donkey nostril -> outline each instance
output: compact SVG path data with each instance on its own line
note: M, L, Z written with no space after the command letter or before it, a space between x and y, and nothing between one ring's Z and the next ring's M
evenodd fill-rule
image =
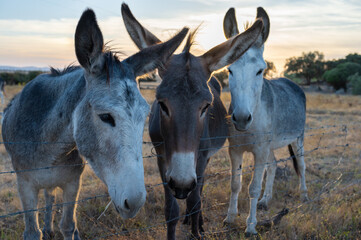
M250 114L247 119L247 122L250 122L252 119L252 115Z
M234 114L232 114L232 120L235 122L237 122L236 118Z
M127 199L126 199L124 203L124 206L126 210L130 210L130 209Z

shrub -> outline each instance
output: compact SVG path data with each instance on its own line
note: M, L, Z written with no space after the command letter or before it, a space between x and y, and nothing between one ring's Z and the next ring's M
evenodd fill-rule
M3 78L7 85L24 85L33 79L40 74L44 73L40 71L34 71L24 72L16 71L14 72L2 72L0 73L0 77Z
M347 89L348 77L355 74L356 73L360 73L361 75L361 65L357 63L348 62L337 65L337 67L327 71L324 73L323 78L336 90L343 88L346 93Z
M357 95L361 95L361 75L359 73L355 73L354 75L348 77L348 81L351 83L352 89L352 94Z

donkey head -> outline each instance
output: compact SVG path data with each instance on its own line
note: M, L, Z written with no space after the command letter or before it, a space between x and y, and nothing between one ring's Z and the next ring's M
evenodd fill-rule
M263 83L263 72L266 67L266 64L263 57L264 43L267 39L269 34L270 24L269 17L263 8L259 7L257 10L257 19L263 19L264 28L253 46L242 56L229 67L229 82L232 99L231 102L233 110L232 117L232 122L237 130L246 130L251 126L253 119L253 114L257 106L261 99L261 95ZM226 14L224 20L224 32L227 39L239 34L234 8L230 8Z
M80 153L86 158L97 175L108 186L108 191L117 210L123 218L133 217L143 205L145 201L146 193L144 182L144 174L142 152L142 143L143 129L149 110L148 104L141 95L136 81L136 77L153 70L166 62L187 34L188 29L184 29L173 38L164 43L147 48L122 61L118 60L116 56L109 51L104 51L103 37L93 11L88 8L82 15L77 26L75 36L75 46L77 59L84 69L84 76L86 83L86 90L83 99L76 109L73 118L74 127L73 131L75 140Z
M160 132L164 141L164 155L162 164L165 171L165 178L175 197L180 198L186 198L189 193L196 187L198 177L196 173L197 163L200 154L207 154L199 151L201 136L206 136L206 132L208 128L209 110L212 106L213 100L213 95L211 89L208 85L208 81L213 71L220 69L232 63L237 59L254 43L261 31L262 27L262 21L258 20L248 31L240 35L236 36L221 44L211 49L201 56L196 57L190 53L190 50L195 32L191 33L188 39L185 47L182 53L172 57L163 68L158 69L163 82L157 87L155 105L153 105L152 114L157 115L160 119ZM145 28L134 18L127 5L122 4L122 14L127 29L132 39L140 49L161 41Z

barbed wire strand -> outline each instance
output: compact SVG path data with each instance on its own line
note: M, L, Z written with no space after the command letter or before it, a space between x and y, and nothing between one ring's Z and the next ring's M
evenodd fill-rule
M58 165L50 166L35 168L18 170L6 171L0 172L0 175L5 174L13 174L17 173L33 171L46 170L61 167L72 167L84 165L86 165L89 163L79 163L81 164L76 164ZM199 149L200 152L212 150L216 150L233 147L238 147L266 143L270 143L276 139L271 139L269 140L264 141L256 142L258 141L238 144L230 145L223 146L219 148L213 147L215 148L209 148ZM159 155L154 152L155 148L163 144L163 142L148 142L144 141L143 144L151 144L155 145L151 148L151 155L149 155L143 156L143 159L148 159L153 158L162 157L162 155ZM334 134L337 133L335 132L337 131L333 131L329 132L325 132L306 135L304 136L311 137L319 135ZM55 144L56 142L28 142L33 144ZM29 144L26 142L0 142L0 144L6 143L15 144ZM294 139L297 137L287 137L289 138L284 137L281 141L287 140ZM60 144L72 144L74 143L66 142L60 142ZM333 127L337 125L332 125L332 127Z
M344 136L344 142L347 144L337 144L333 146L326 146L324 147L320 146L323 136L330 134L335 134L337 131L326 132L313 134L309 134L308 137L312 136L321 135L316 147L308 151L305 151L303 155L309 154L315 151L320 150L330 149L338 147L343 147L342 155L339 159L337 165L333 167L333 169L340 165L343 159L343 155L347 148L351 146L356 146L360 143L355 143L351 144L347 143L347 137L349 129L348 126L343 124L344 125L337 125L343 127L343 133L335 136L340 137ZM323 194L327 192L327 187L333 183L335 187L341 180L343 174L340 175L335 181L326 183L322 188L320 194L310 202L304 203L290 209L290 211L295 211L300 208L306 204L319 200ZM108 194L99 195L85 198L77 201L54 204L53 207L57 208L66 205L77 204L94 199L104 197L108 197ZM190 211L190 213L183 215L171 220L155 224L147 227L131 229L133 231L145 230L161 225L163 225L170 221L173 221L180 218L189 216L199 211L205 210L209 208L203 208L196 211ZM12 216L23 214L28 212L41 211L46 211L47 207L42 208L34 209L24 211L20 211L0 216L0 219ZM239 175L248 173L252 173L254 166L250 165L241 169L236 169L241 171ZM292 155L291 157L281 159L271 162L264 163L265 166L269 164L275 164L288 161L292 159ZM130 230L120 232L116 233L110 235L104 236L102 238L119 235L127 233L128 234ZM152 188L166 184L167 183L160 183L148 186L147 187L148 189ZM203 185L209 184L213 184L218 183L225 180L225 178L223 179L211 182L208 182ZM54 167L74 166L72 165L65 165L63 166L53 166L41 168L45 170ZM212 174L206 175L203 177L210 177L221 174L217 172ZM0 174L9 173L15 173L19 171L9 171L7 172L0 172ZM216 204L211 206L210 208L221 205L229 204L227 203ZM238 145L234 145L226 146L227 148L232 147L240 146L244 145L236 144ZM144 158L153 157L157 157L152 155L149 155ZM200 149L200 151L205 151L213 148L207 149ZM256 142L251 143L246 144L261 144ZM247 172L244 168L248 168L251 169ZM224 172L229 172L229 169L225 169ZM211 232L206 232L206 234L214 234ZM161 141L156 144L163 144ZM335 127L336 125L330 125L331 127ZM82 164L73 164L76 165L84 165ZM152 142L144 142L145 144ZM30 171L28 170L20 170L23 171ZM227 180L229 180L228 176L227 174ZM323 130L324 128L318 128ZM269 142L269 140L264 142Z

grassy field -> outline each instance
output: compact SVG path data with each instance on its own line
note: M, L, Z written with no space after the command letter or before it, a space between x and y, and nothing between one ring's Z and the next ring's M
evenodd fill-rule
M280 173L274 184L274 196L267 211L258 211L258 221L268 219L284 208L288 208L291 212L283 218L279 224L270 228L259 229L259 239L361 239L361 135L361 97L344 95L307 93L307 127L305 145L307 170L306 175L310 201L304 204L299 201L298 178L288 161L279 165ZM148 189L147 200L145 205L134 219L123 221L117 214L112 206L99 218L109 201L109 197L102 197L82 202L78 206L77 214L78 226L82 239L166 239L166 229L163 211L164 199L162 186L153 186L161 182L155 158L144 158L145 178ZM244 184L239 200L239 214L237 224L228 228L223 227L222 222L226 215L230 191L229 155L226 148L219 151L211 160L206 171L207 178L204 188L202 202L204 221L205 239L244 239L245 222L249 211L248 194L248 185L250 178L250 172L245 165L252 165L252 155L246 153L244 167ZM0 216L22 210L17 192L15 174L0 174ZM22 215L0 218L0 239L21 239L24 226ZM105 186L87 165L83 178L80 200L108 192ZM12 170L10 160L2 144L0 147L0 172ZM177 229L177 239L188 239L191 227L179 223ZM55 217L56 239L62 239L58 226L62 210L57 207ZM150 104L154 98L154 90L141 90ZM9 99L22 88L9 86L6 90ZM277 159L290 157L285 148L276 151ZM143 156L152 155L152 146L145 144L143 148ZM227 106L230 100L230 93L223 93L223 99ZM57 204L62 202L61 189L57 190ZM185 201L179 201L181 214L185 212ZM39 207L44 207L44 197L41 191ZM39 222L42 228L44 214L40 212ZM144 140L149 141L146 125Z

